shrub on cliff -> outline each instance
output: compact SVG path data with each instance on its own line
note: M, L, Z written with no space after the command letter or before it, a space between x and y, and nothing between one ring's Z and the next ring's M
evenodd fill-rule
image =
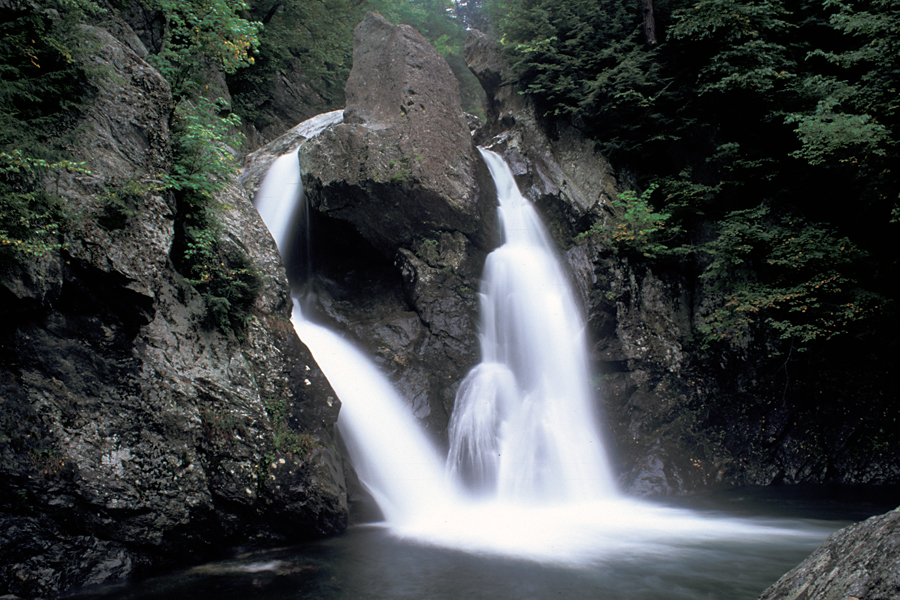
M31 256L42 255L62 247L62 235L73 216L67 209L65 199L44 184L58 169L78 170L82 167L66 159L65 145L73 140L71 126L84 103L90 96L89 74L80 58L90 47L90 40L75 26L85 17L85 11L100 10L90 2L51 2L42 3L39 10L29 3L6 3L0 10L0 260L21 260Z

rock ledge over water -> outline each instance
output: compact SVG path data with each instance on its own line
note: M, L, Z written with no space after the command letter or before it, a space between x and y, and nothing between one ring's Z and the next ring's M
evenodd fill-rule
M900 597L900 507L892 511L845 528L833 534L807 559L764 592L759 600L848 600L855 598L862 600L895 600Z

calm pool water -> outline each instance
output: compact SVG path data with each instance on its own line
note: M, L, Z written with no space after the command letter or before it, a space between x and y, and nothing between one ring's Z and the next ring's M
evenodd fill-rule
M92 590L76 597L130 600L197 600L209 598L219 600L327 600L374 599L445 600L472 599L497 600L560 599L629 600L752 600L814 550L830 533L854 521L895 508L900 499L895 489L819 488L746 489L679 500L676 508L692 510L711 519L733 518L760 530L759 534L706 539L670 537L629 546L574 565L549 564L494 555L463 552L400 539L379 526L359 526L336 538L280 549L245 554L134 583L125 588Z

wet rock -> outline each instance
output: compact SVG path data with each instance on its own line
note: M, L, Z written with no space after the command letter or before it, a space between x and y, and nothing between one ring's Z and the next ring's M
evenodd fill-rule
M831 535L813 554L760 595L760 600L850 600L854 599L889 600L900 598L900 508L845 528Z
M299 153L307 195L315 209L328 216L350 222L369 243L391 257L401 245L407 247L431 231L460 231L482 250L490 244L489 225L493 219L494 207L487 169L476 153L460 104L458 85L448 65L423 37L410 26L395 26L371 12L354 32L354 63L346 89L347 103L343 122L304 146Z
M332 433L340 404L290 324L291 304L285 271L274 245L242 187L234 182L220 200L230 208L222 217L222 246L251 257L265 281L241 340L210 328L201 296L173 267L170 255L174 241L175 200L158 183L168 167L171 100L166 82L143 59L102 29L92 32L102 43L93 59L111 71L83 116L81 143L73 159L86 161L91 174L65 174L53 182L81 217L67 235L67 249L4 272L0 285L0 467L0 591L28 597L56 595L70 588L126 578L145 566L215 554L227 545L285 542L340 532L347 524L347 504L341 459L333 449ZM105 199L128 183L133 210L110 219Z

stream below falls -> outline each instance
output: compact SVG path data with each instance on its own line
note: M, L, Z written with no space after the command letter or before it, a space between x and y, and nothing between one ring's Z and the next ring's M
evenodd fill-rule
M79 594L76 599L133 600L196 600L204 597L219 600L447 600L473 599L500 600L590 599L595 600L751 600L811 553L830 533L850 523L894 508L900 500L897 489L810 487L744 488L665 502L666 509L687 510L710 519L740 520L760 531L776 529L785 533L774 536L764 534L729 540L671 539L652 548L625 550L575 565L570 565L455 550L405 539L378 525L354 526L342 536L290 547L256 552L233 551L232 557L132 583L125 587L96 589Z

